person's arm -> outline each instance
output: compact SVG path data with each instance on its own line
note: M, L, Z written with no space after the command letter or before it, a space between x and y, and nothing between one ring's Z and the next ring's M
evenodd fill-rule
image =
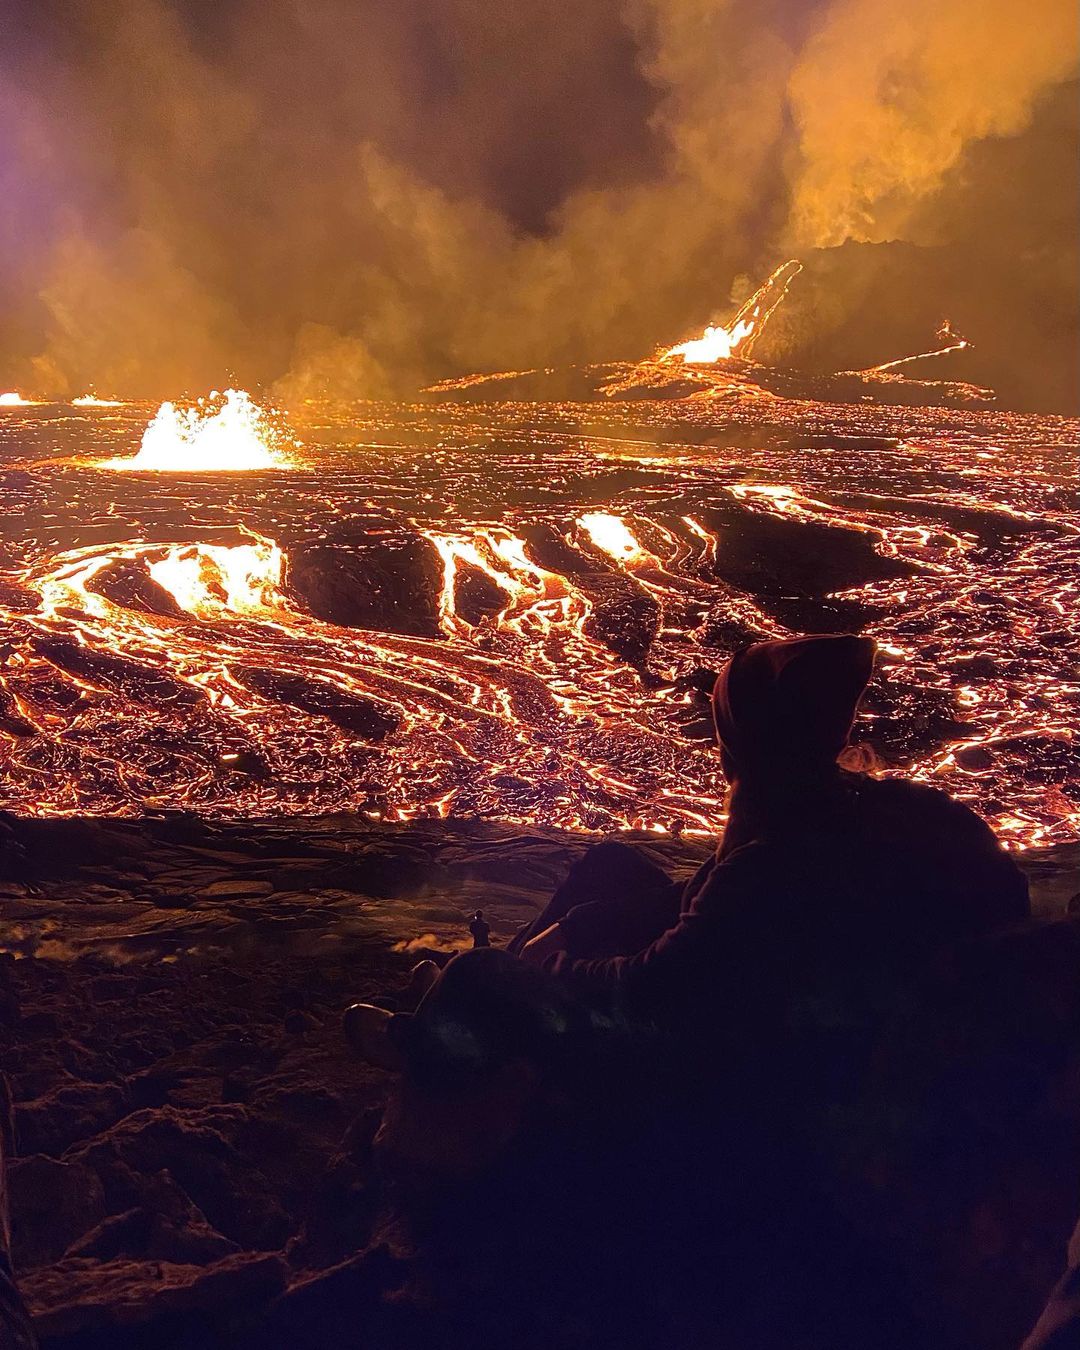
M745 973L748 948L767 937L771 899L767 876L767 853L760 844L749 844L715 866L691 906L676 925L637 955L575 961L559 950L545 960L545 968L576 987L585 996L613 996L639 1014L647 1015L655 1008L673 1004L705 984L712 986L726 978L722 967L730 966Z
M542 966L552 957L566 952L566 936L563 931L561 923L555 923L529 941L521 950L521 959L536 965Z

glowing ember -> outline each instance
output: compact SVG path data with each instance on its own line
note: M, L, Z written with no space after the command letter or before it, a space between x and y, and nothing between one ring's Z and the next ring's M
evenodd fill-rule
M0 407L11 407L30 406L30 401L24 398L17 392L10 391L0 394Z
M662 354L662 359L670 360L680 356L686 364L710 364L731 358L737 353L748 356L751 346L786 293L791 282L802 269L801 263L793 259L779 266L744 304L728 327L708 325L701 337L673 346Z
M103 399L91 394L87 394L74 398L72 401L73 406L82 407L119 407L124 405L121 400L115 400Z
M221 397L215 394L187 409L180 409L170 402L163 403L143 435L140 451L132 458L107 460L103 467L114 469L190 473L260 470L290 467L282 448L287 439L245 391L227 390Z

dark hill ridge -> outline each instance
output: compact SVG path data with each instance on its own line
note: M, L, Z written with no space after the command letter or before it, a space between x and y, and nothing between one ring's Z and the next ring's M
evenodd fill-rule
M388 828L350 817L216 824L177 814L143 821L1 819L0 906L6 955L0 964L0 1052L14 1091L20 1157L11 1170L17 1265L47 1347L76 1350L276 1345L393 1348L463 1344L476 1308L500 1310L500 1242L483 1253L410 1248L391 1221L394 1209L370 1165L368 1146L388 1086L385 1077L348 1057L337 1026L342 1006L400 984L420 948L464 946L467 914L482 904L500 941L539 905L589 839L548 830L435 820ZM877 1076L828 1142L838 1190L856 1220L887 1241L928 1307L944 1304L965 1345L1014 1347L1056 1275L1078 1204L1077 1110L1065 1089L1080 1067L1080 931L1064 912L1080 888L1080 848L1024 857L1041 919L1028 932L976 951L929 993L884 1049ZM529 1320L503 1329L521 1345L570 1343L558 1310L524 1302L506 1313ZM689 872L709 844L647 836L638 841L674 871Z

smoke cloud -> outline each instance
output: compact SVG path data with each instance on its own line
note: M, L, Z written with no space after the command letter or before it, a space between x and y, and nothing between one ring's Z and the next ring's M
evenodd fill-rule
M1044 0L1036 17L998 0L692 0L510 0L504 7L454 0L388 6L375 0L8 0L0 86L0 382L60 395L97 391L160 397L236 382L273 387L280 398L389 396L449 374L641 355L726 315L732 294L790 252L821 259L776 335L777 355L823 361L848 331L865 347L905 335L880 315L910 309L921 323L948 301L954 323L999 362L1013 396L1035 407L1070 399L1062 373L1077 344L1075 172L1061 149L1075 143L1077 42L1074 0ZM1023 181L1039 211L1021 220L1001 177ZM1001 355L1016 329L1034 334L1011 366ZM911 304L913 274L932 296Z

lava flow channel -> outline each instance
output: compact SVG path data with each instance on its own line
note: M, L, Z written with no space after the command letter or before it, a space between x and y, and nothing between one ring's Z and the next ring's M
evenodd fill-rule
M211 814L275 814L350 809L393 820L446 814L594 829L714 830L723 818L723 782L709 741L708 682L729 651L752 637L856 629L877 637L882 659L855 731L864 758L882 772L904 772L968 798L1015 848L1080 836L1080 522L1074 422L1001 413L840 405L736 394L723 403L310 406L296 423L303 445L244 473L199 472L183 459L168 472L115 472L154 411L143 406L24 409L0 430L0 486L6 511L0 566L0 805L41 814L189 809Z

